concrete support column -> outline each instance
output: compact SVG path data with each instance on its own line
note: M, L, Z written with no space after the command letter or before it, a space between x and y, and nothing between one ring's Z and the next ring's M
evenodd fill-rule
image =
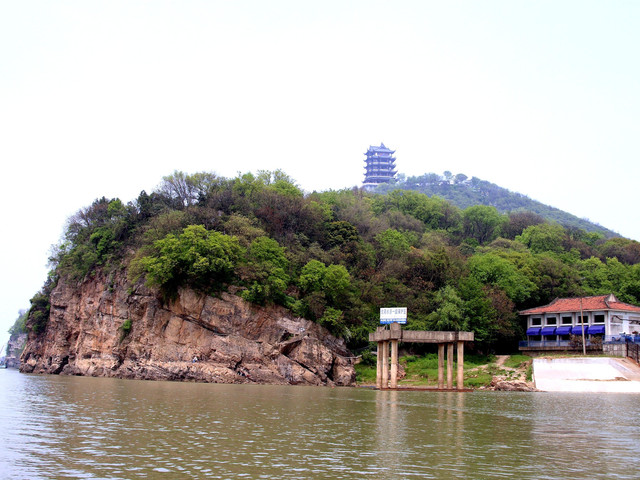
M376 381L376 385L379 390L382 386L382 382L383 350L383 342L379 341L377 343L377 360Z
M461 391L464 387L463 383L464 377L463 372L464 374L464 368L463 364L464 360L464 341L458 341L457 344L457 389Z
M454 347L453 343L448 343L447 346L447 389L453 389L453 353Z
M391 374L390 383L390 388L395 389L398 385L398 340L390 340L391 348L391 365L390 376Z
M438 346L438 388L443 390L444 386L444 362L445 348L445 344L439 343Z
M389 341L383 341L383 350L382 348L383 353L382 374L382 382L381 389L388 389L389 373Z

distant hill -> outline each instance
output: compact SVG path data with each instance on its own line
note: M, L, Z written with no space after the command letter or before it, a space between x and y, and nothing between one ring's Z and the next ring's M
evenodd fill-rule
M559 209L531 199L525 195L514 192L487 181L474 177L470 179L464 174L453 175L448 171L441 175L430 173L419 176L405 177L401 174L395 183L381 185L376 188L375 193L385 193L397 189L405 189L443 198L461 209L476 205L494 206L499 212L504 213L519 211L529 211L537 214L549 221L558 223L566 227L582 229L588 232L595 232L603 234L605 238L620 237L617 233L602 226Z

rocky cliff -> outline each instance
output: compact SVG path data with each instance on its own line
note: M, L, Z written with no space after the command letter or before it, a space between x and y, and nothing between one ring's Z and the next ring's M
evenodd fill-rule
M8 368L19 368L20 364L19 358L25 346L27 338L27 334L23 333L17 333L11 335L7 344L6 356L5 361L5 366Z
M200 295L188 289L180 290L177 299L168 304L161 302L154 292L139 284L131 290L123 273L109 278L100 275L77 286L60 281L51 294L50 318L45 331L38 335L31 333L21 358L21 371L25 372L114 377L137 379L180 380L226 383L257 383L323 385L352 385L355 380L353 361L343 342L315 323L292 315L288 310L280 307L256 307L229 293L222 293L219 298Z

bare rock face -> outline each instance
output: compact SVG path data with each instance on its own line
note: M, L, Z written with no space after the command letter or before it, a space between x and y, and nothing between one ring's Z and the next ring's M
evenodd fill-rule
M7 354L5 360L5 366L8 368L19 368L20 364L19 358L22 351L26 343L27 339L27 334L22 333L20 334L13 334L9 339L7 346Z
M111 278L98 276L77 286L60 281L51 294L50 318L45 331L39 335L31 334L21 358L21 372L115 377L138 379L176 380L228 383L256 383L348 386L356 382L352 356L343 342L315 323L293 315L283 307L256 307L229 293L222 293L219 298L200 295L189 289L181 289L177 299L168 305L163 305L152 291L141 285L130 291L124 273Z

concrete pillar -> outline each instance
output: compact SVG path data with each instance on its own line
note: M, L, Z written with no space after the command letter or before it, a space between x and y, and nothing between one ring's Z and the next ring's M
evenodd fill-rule
M457 389L461 391L464 387L463 383L464 377L463 372L464 374L464 369L463 365L464 359L464 341L458 341L457 344Z
M383 342L379 341L377 343L377 362L376 381L376 385L379 390L382 386L382 377L383 355Z
M381 389L388 389L389 373L389 341L383 341L383 350L382 348L383 353L382 374L382 382Z
M390 388L395 389L398 385L398 340L390 340L391 348L391 365L390 376L391 374L390 383Z
M453 389L453 353L454 347L453 343L448 343L447 346L447 389Z
M444 386L444 362L445 348L445 344L440 343L438 346L438 388L443 390Z

